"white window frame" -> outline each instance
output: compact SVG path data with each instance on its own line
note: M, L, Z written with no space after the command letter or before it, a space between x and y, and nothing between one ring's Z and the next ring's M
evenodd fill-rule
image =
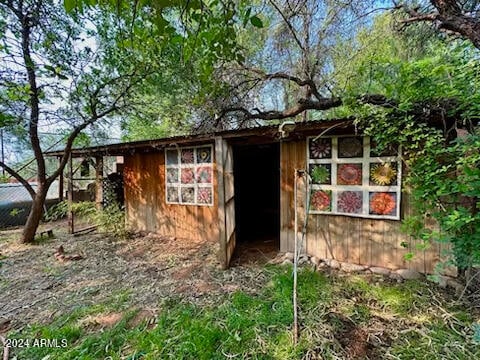
M307 137L306 145L307 149L307 171L310 172L310 165L315 164L331 165L330 175L331 181L331 185L317 184L310 183L310 196L313 190L322 190L331 191L331 211L312 210L311 207L309 213L314 214L339 215L375 219L381 219L400 220L401 190L402 165L401 160L401 150L399 146L397 156L370 156L370 137L366 136L352 135L340 135L336 136L323 136L318 139L325 138L330 138L332 143L331 158L313 159L310 158L310 140L318 137ZM387 162L393 162L397 163L397 178L396 185L381 186L379 185L370 185L370 163L385 163ZM396 208L395 215L378 215L369 213L369 196L370 192L391 192L396 194ZM362 185L337 185L337 164L362 164ZM362 192L362 213L351 213L339 212L337 207L338 193L342 191L355 191ZM338 138L355 137L363 139L363 157L341 158L338 157Z
M168 148L165 149L165 198L166 204L179 205L210 206L214 206L214 174L213 167L214 155L213 146L210 144L203 145ZM199 167L209 167L211 172L211 183L197 183L197 172ZM194 172L194 182L190 184L181 184L181 172L182 168L193 168ZM199 188L209 188L212 194L210 203L198 203L197 195ZM197 149L208 148L210 149L211 157L210 162L206 163L197 163ZM181 188L190 188L194 187L194 202L181 202ZM194 150L194 162L190 164L181 164L181 151L190 149ZM168 169L177 169L179 174L178 177L178 183L168 183ZM177 188L179 202L169 201L168 198L168 187L173 187ZM167 155L168 151L177 151L177 164L168 164Z

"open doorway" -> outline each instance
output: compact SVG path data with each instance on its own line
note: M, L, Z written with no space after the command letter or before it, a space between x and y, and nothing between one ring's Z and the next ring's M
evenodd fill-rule
M235 215L237 246L234 261L241 263L253 261L258 262L265 262L274 257L279 249L280 239L280 149L278 143L256 145L239 145L233 147L234 182L235 190Z

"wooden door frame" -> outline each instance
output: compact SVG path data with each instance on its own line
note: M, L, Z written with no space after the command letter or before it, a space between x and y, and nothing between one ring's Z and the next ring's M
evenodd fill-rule
M228 269L236 243L235 216L233 165L233 150L231 144L221 137L215 137L215 158L217 174L217 186L218 210L219 246L220 244L219 259L223 269ZM233 229L228 228L233 226ZM231 169L226 168L229 166ZM229 227L229 221L231 225Z

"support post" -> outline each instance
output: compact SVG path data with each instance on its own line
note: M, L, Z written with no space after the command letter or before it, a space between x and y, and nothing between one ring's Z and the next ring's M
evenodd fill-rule
M223 140L221 137L215 137L215 160L217 176L218 198L218 212L219 234L219 244L220 248L219 255L219 259L224 269L228 268L227 245L226 223L225 202L225 196L224 173L224 163Z
M72 234L74 233L74 216L72 208L73 200L73 169L72 156L71 154L69 158L68 173L68 192L67 196L68 206L68 225L69 233Z
M96 181L95 194L96 208L100 210L102 208L103 196L103 156L97 156L96 159Z
M59 193L58 192L59 201L63 201L64 199L64 170L62 170L59 175L59 185L58 189ZM61 158L58 158L59 162L61 162Z

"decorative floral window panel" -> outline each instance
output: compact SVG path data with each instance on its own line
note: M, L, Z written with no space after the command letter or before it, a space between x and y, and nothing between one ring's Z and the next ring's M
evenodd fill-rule
M206 206L212 206L214 198L213 191L213 148L209 145L196 147L187 147L165 150L166 177L166 203L171 204L195 205Z
M379 163L370 163L370 185L388 186L397 184L397 162L381 162Z
M331 158L332 150L332 142L331 138L320 138L322 139L314 140L312 139L309 143L309 151L311 158L316 159L324 159Z
M311 179L312 183L317 184L331 184L331 165L329 164L310 164L309 167L309 172Z
M184 184L193 184L195 183L194 168L190 167L188 168L181 168L181 183Z
M361 214L363 209L363 195L361 191L341 191L337 193L337 208L338 212L344 213Z
M312 190L311 197L311 209L312 209L316 211L322 211L329 212L331 209L331 198L332 192L328 190Z
M363 143L363 139L360 137L341 137L337 138L338 146L338 158L359 158L363 157L363 149L364 151Z
M197 148L197 152L196 150L197 156L197 163L211 163L212 161L212 148L210 147L204 147L200 148Z
M345 164L337 164L337 185L362 185L362 164L350 163Z
M354 136L329 136L318 138L309 138L307 146L308 166L310 178L310 213L319 214L345 215L350 216L383 219L400 219L401 175L400 148L394 144L381 149L376 146L375 142L368 137Z

